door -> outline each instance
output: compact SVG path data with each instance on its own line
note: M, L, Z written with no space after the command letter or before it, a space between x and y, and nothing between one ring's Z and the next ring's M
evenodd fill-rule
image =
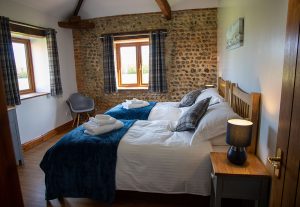
M9 122L8 118L6 100L4 92L3 82L2 78L2 74L0 74L0 206L22 207L23 205L22 197L20 187L17 169L13 151L12 141L9 126ZM0 66L0 73L2 72L1 65Z
M270 207L296 207L300 206L300 160L300 46L299 42L300 8L300 0L290 0L289 3L287 26L285 49L285 55L283 75L283 80L281 101L277 148L280 148L283 152L279 178L273 175L272 180L272 186Z

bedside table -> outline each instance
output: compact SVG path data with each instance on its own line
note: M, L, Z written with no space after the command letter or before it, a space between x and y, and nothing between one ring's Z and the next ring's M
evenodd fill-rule
M221 202L222 198L245 199L251 200L255 200L255 207L267 207L269 199L269 190L270 176L264 165L260 161L257 157L252 154L248 154L248 158L244 165L240 166L230 163L227 159L227 154L222 152L211 152L210 156L212 164L212 170L211 177L212 181L211 194L211 199L210 203L211 207L221 207Z

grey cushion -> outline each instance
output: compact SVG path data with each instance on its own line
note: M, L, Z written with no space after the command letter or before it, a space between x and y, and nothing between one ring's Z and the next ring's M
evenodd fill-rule
M81 95L83 94L78 93L75 93L71 94L67 101L66 101L70 108L72 112L76 113L89 112L94 110L94 101L92 98Z
M192 130L196 128L198 124L201 119L205 114L209 105L209 104L211 97L209 97L195 104L187 111L182 115L178 121L177 125L174 131L185 131Z
M179 107L187 107L193 105L195 101L200 94L203 89L204 88L202 88L195 90L191 91L185 95L184 96L180 102Z

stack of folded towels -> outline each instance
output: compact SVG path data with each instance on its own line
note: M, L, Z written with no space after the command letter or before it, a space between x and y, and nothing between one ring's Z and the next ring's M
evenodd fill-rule
M144 107L149 105L149 103L147 101L139 100L135 98L131 99L133 100L126 100L126 101L122 103L123 108L127 109L138 108Z
M90 117L89 121L83 124L83 126L85 129L84 133L91 135L98 135L102 134L115 130L122 128L124 125L122 122L108 115L99 114L94 117Z

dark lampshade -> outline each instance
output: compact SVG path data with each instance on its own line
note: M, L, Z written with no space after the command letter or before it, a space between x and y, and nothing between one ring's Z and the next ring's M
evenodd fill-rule
M250 145L251 144L252 130L253 123L250 121L245 120L241 119L229 119L227 123L227 130L226 141L229 145L237 147L246 147Z

